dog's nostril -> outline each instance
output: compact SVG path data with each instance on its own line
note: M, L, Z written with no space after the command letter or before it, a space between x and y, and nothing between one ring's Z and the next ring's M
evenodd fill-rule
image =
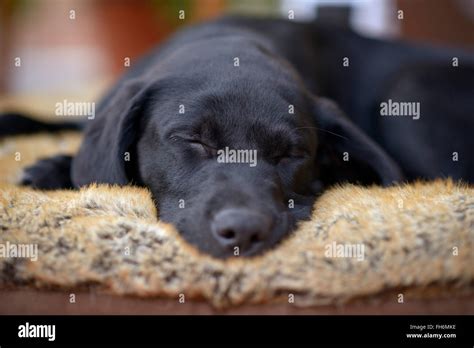
M223 229L223 230L218 232L220 236L221 236L226 239L234 239L236 234L235 233L232 229Z
M258 234L260 233L255 233L251 235L250 242L251 244L255 244L262 241L261 235Z
M214 217L211 228L214 237L224 250L228 251L230 247L239 247L240 253L252 252L256 252L259 248L265 244L264 241L270 236L272 225L272 220L269 216L244 208L230 208L221 211Z

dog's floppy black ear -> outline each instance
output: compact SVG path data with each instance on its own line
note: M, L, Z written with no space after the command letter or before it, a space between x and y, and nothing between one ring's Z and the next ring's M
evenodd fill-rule
M80 150L74 158L71 173L74 186L79 187L93 182L125 185L131 181L127 174L127 165L132 162L130 148L137 141L138 124L147 105L147 99L153 88L141 80L126 81L107 97L103 105L99 106L94 119L88 121Z
M344 112L331 100L320 97L314 97L313 112L318 130L319 145L317 153L316 166L318 179L324 184L329 184L345 181L366 184L379 183L385 185L389 185L403 180L403 176L399 167L395 162L381 147L345 116Z

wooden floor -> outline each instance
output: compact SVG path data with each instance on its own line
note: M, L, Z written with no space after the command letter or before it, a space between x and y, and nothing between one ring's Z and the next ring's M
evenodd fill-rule
M339 306L321 306L310 308L299 308L294 305L274 305L244 306L224 311L217 311L205 303L193 302L179 303L178 301L158 299L144 299L96 293L92 291L75 292L75 303L69 303L70 292L48 291L39 291L27 289L19 290L0 290L0 314L56 314L60 315L81 314L155 314L177 315L198 314L308 314L324 315L341 314L353 315L376 314L392 315L409 314L474 314L474 294L459 296L454 298L446 297L441 299L409 300L402 304L398 303L395 296L386 296L382 298L362 300Z

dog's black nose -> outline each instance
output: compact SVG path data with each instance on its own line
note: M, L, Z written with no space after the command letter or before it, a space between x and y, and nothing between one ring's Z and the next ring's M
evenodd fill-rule
M272 225L272 219L264 214L244 208L230 208L221 211L215 215L211 226L214 237L224 249L222 254L229 255L236 255L234 247L238 247L238 255L249 255L254 254L264 247L266 239L270 236Z

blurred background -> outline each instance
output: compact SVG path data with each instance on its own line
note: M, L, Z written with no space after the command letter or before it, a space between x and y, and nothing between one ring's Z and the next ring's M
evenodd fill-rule
M6 96L25 95L94 95L112 82L140 56L180 27L228 13L250 14L260 16L287 17L293 13L295 21L308 21L319 20L350 27L365 35L384 38L400 38L417 42L474 48L474 0L0 0L0 95ZM403 13L400 19L400 9Z

